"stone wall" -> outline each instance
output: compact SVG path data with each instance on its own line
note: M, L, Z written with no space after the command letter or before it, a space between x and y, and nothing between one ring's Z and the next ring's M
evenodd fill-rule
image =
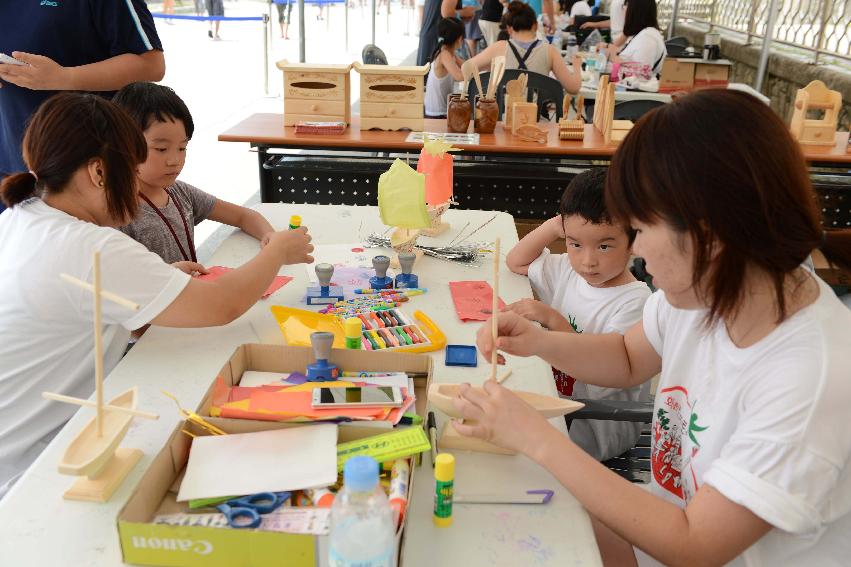
M839 121L839 130L848 130L851 119L851 74L826 65L814 65L795 57L773 51L769 56L767 76L763 83L763 93L771 98L771 107L788 123L791 119L796 92L813 80L821 80L831 89L839 91L843 100L843 106ZM760 54L760 45L744 45L737 40L722 34L721 43L721 56L733 62L731 81L754 85ZM691 45L703 46L705 30L681 22L676 28L674 35L687 37Z

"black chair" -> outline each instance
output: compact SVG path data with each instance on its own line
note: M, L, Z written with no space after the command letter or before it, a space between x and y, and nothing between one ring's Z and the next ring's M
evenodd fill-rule
M379 48L373 44L367 44L362 51L362 60L364 64L388 65L388 61L384 52Z
M688 39L682 36L678 36L670 39L665 42L667 57L680 57L684 56L689 45Z
M552 120L551 110L555 110L555 121L561 119L563 98L565 93L560 82L552 77L525 70L515 69L506 69L501 81L496 90L496 97L501 117L504 113L504 105L505 85L508 81L516 79L522 74L528 74L527 91L527 102L537 102L539 117L547 122ZM483 89L487 90L487 86L490 78L490 72L480 73L480 79ZM469 81L468 94L471 100L478 91L474 81Z
M664 102L655 100L631 100L616 103L614 109L613 120L630 120L634 122L641 118L644 114L656 108L665 104Z
M649 483L651 471L650 461L651 455L651 436L650 425L652 421L654 405L652 401L644 402L618 401L591 399L575 399L585 404L583 408L565 416L566 423L569 428L573 419L588 419L631 422L645 424L634 447L621 454L602 462L606 467L630 481L637 483Z

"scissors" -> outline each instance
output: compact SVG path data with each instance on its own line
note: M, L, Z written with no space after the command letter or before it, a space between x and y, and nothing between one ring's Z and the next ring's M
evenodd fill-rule
M291 496L290 492L266 492L232 499L215 507L225 516L231 528L257 528L261 523L261 515L270 513L280 507Z

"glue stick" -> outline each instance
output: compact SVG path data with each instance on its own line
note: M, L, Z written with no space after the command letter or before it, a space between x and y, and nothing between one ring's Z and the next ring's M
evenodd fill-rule
M436 527L449 527L452 523L452 509L454 486L454 478L455 460L453 455L442 452L437 457L435 463L435 479L436 483L433 521Z
M408 483L410 471L410 467L407 459L397 459L392 467L391 479L389 495L389 500L390 504L393 509L397 528L403 522L408 496Z
M300 216L298 215L293 215L290 217L289 224L289 229L296 229L300 227L301 227L302 220Z
M361 348L362 336L362 321L356 317L350 317L345 320L344 329L345 327L345 348L350 349L358 350Z
M327 487L319 487L321 488L308 489L307 494L315 507L325 508L329 508L333 503L335 496Z

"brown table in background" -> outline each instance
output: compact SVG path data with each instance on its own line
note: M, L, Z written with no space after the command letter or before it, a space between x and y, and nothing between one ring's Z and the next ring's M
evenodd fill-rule
M341 135L296 134L293 127L283 127L283 114L253 114L219 135L219 141L248 142L258 153L262 201L269 202L375 205L377 179L395 157L408 158L414 167L422 143L406 142L408 131L360 131L359 116L355 115L349 128ZM558 139L557 124L540 122L539 126L549 131L547 144L522 141L505 131L500 122L493 134L481 135L479 144L455 144L464 150L455 155L455 194L461 208L505 211L516 217L519 232L524 233L555 213L564 187L574 175L594 165L606 165L618 147L614 144L605 144L599 132L587 124L583 141L562 141ZM803 146L802 150L810 166L811 177L822 201L826 228L851 228L851 152L847 152L848 132L840 132L833 147ZM446 120L425 119L425 132L446 132Z

